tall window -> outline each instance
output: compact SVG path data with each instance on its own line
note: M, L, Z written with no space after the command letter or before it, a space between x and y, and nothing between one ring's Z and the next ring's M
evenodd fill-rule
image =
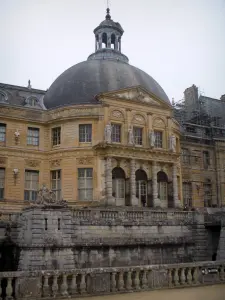
M209 167L210 163L210 156L209 151L203 151L203 165L204 169L207 169Z
M37 196L37 194L39 183L39 172L37 171L30 170L26 170L25 173L25 189L24 196L25 200L29 201L33 201L36 200Z
M112 124L112 142L115 142L120 143L121 141L121 125L119 124Z
M192 207L192 187L191 183L187 182L183 182L183 194L184 204L188 206L188 207Z
M203 183L204 197L204 206L207 207L212 207L212 188L211 184L205 183L204 185Z
M93 169L91 168L79 168L78 171L78 196L79 200L93 200Z
M91 142L92 140L92 125L90 124L80 124L79 127L79 142L85 142L83 143Z
M134 141L135 145L142 145L143 140L142 139L142 133L143 129L139 127L134 127L133 130L134 137Z
M55 171L51 171L51 190L55 193L56 197L56 200L60 200L61 198L61 170L53 170Z
M39 144L39 128L36 128L28 127L27 140L27 145L31 145L38 146Z
M53 146L60 145L61 143L61 127L54 127L56 128L52 128L52 144Z
M4 124L0 123L0 142L5 142L6 138L6 124Z
M162 139L163 135L162 131L154 131L155 137L155 147L158 148L162 148L163 144L163 140Z
M190 153L188 149L182 149L182 162L185 164L190 164Z
M0 199L4 199L4 194L5 178L5 170L4 168L0 168Z
M160 200L166 202L167 200L168 195L167 190L167 182L159 182L158 184L158 188L159 196Z

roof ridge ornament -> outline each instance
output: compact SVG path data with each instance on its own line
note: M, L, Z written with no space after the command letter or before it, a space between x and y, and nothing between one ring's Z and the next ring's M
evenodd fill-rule
M110 10L109 7L107 7L106 12L107 13L105 18L107 19L105 20L111 20Z

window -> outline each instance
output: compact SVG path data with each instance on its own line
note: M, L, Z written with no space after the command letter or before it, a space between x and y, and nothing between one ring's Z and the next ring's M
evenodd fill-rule
M203 151L203 165L204 169L207 169L210 164L210 156L209 151Z
M162 148L163 144L162 146L162 132L160 131L154 131L155 137L155 147L158 148Z
M27 104L31 106L36 106L36 105L38 101L36 98L30 97L32 98L28 98L26 101Z
M134 141L135 145L142 145L142 128L138 127L134 127L133 130L134 137Z
M203 183L204 197L204 206L207 207L212 207L212 189L211 184L205 183L204 185Z
M115 142L120 143L121 141L121 125L119 124L112 124L112 142Z
M190 153L188 149L182 149L182 162L185 164L190 164Z
M78 171L78 196L79 200L92 200L93 198L93 169L91 168L79 168Z
M192 187L191 183L187 182L183 182L183 194L184 204L188 207L192 207Z
M167 190L167 182L159 182L158 185L158 191L160 200L166 202L167 200L168 195Z
M51 190L55 193L56 197L56 200L61 200L61 170L53 170L55 171L51 171Z
M5 170L4 168L0 168L0 199L4 199L4 194L5 178Z
M113 196L116 198L120 198L124 199L125 197L125 179L123 178L114 178L112 184L113 182L112 190L113 188Z
M38 146L39 144L39 128L36 128L28 127L27 140L27 145L31 145Z
M37 194L39 183L39 173L38 171L26 170L25 173L25 189L24 196L25 200L29 201L33 201L36 200L37 196Z
M90 124L80 124L79 127L79 142L85 142L83 143L91 142L92 140L92 125Z
M53 146L60 145L61 143L61 127L54 127L56 128L52 128L52 144Z
M6 124L2 124L1 122L0 127L0 142L5 142L6 138Z

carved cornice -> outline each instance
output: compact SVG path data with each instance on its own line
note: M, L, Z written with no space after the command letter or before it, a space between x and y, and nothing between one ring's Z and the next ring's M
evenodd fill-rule
M93 160L94 158L90 156L86 156L88 157L83 157L77 158L77 164L82 165L88 165L93 164Z
M50 161L50 165L52 169L53 168L60 167L61 161L60 159L57 159Z

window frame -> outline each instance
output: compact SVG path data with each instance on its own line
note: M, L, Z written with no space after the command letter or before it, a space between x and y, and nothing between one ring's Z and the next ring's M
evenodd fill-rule
M5 168L0 168L0 196L0 200L4 200L5 192L5 176L6 172ZM1 175L2 173L3 175L2 177ZM4 172L1 172L2 171Z
M52 147L53 147L61 145L61 126L56 126L58 127L54 127L51 129L51 133ZM56 131L58 130L59 132L58 134ZM54 133L56 132L56 134Z
M203 153L203 165L204 169L208 169L208 168L210 165L210 152L208 150L204 150Z
M159 130L154 130L155 140L155 148L162 149L163 147L163 131ZM161 136L161 141L160 146L158 143L159 141L157 137L159 133Z
M62 173L61 169L56 169L58 170L52 170L50 171L51 185L51 190L55 193L56 199L57 200L61 200L62 194ZM56 175L54 179L53 177L54 173ZM54 181L55 185L53 183ZM54 186L56 187L53 187Z
M39 146L40 136L40 129L37 127L30 127L30 125L27 129L27 145L30 146ZM34 133L34 132L38 133L36 137ZM36 139L37 143L34 142ZM30 136L31 131L32 133ZM30 140L31 142L28 141Z
M78 168L77 171L78 187L77 192L78 190L78 200L81 201L93 201L93 168ZM84 172L84 176L81 176L81 172ZM91 176L88 176L88 172L91 172ZM84 194L84 197L81 195ZM80 181L83 180L83 182ZM90 183L88 182L89 180L90 182ZM85 187L82 187L83 186Z
M134 144L137 146L143 146L143 127L135 126L133 128ZM138 130L140 134L136 134L138 133Z
M0 123L0 143L2 143L6 142L6 131L7 125L4 123Z
M31 202L36 200L37 198L38 189L40 176L39 175L39 171L37 170L32 170L26 169L25 172L25 178L24 195L24 200L27 201ZM27 173L32 174L31 176L33 176L37 176L37 181L35 182L33 179L32 181L32 177L31 178L31 179L27 180ZM27 184L29 181L29 188L27 188ZM35 185L36 182L36 189L32 187Z
M122 139L122 125L119 123L112 123L112 130L111 139L112 143L121 143ZM115 132L115 128L119 128L119 131Z
M190 164L190 158L191 154L190 156L190 150L186 148L182 148L182 163L185 164Z
M79 124L79 143L91 143L92 141L92 124ZM84 129L83 131L82 133L82 129ZM87 131L91 130L90 131L90 132ZM83 133L83 137L82 135Z

